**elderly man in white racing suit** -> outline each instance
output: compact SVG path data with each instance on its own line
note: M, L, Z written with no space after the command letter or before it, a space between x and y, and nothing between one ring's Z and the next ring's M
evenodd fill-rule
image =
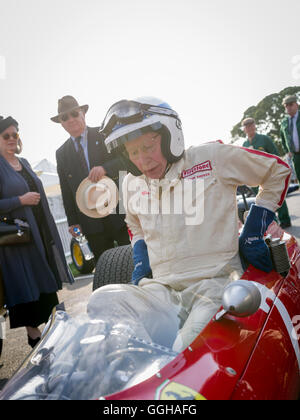
M272 271L272 266L269 251L263 239L264 234L274 218L274 213L283 203L287 190L291 171L288 165L278 157L261 152L215 142L185 149L181 124L178 114L167 104L155 98L142 98L134 101L123 100L113 105L109 110L102 126L102 130L108 150L118 152L126 162L129 173L124 180L123 187L124 203L126 210L126 220L131 237L135 267L132 279L133 285L126 285L127 291L138 286L150 300L154 296L164 302L165 307L177 314L181 321L181 326L173 345L173 350L180 351L187 347L220 308L224 287L230 282L239 278L243 272L240 255L244 266L251 264L266 272ZM239 239L236 199L237 186L244 184L255 186L260 185L260 191L251 210ZM154 323L157 316L159 324L159 314L148 314Z

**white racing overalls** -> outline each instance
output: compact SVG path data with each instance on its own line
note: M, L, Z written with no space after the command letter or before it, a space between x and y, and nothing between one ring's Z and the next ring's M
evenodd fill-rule
M170 311L176 311L181 320L181 328L173 346L174 350L180 351L189 345L214 315L220 307L224 287L230 282L240 277L242 269L238 253L238 219L236 197L237 186L246 184L250 186L260 185L260 190L255 203L274 212L283 204L288 187L290 175L290 169L286 163L276 156L261 152L215 142L189 148L182 159L171 166L164 179L160 180L147 179L144 175L136 177L131 174L127 175L123 183L123 195L126 212L126 221L131 235L132 245L139 239L144 239L147 245L153 279L144 278L139 282L139 286L126 286L129 292L131 287L139 287L149 294L149 300L153 294L170 307ZM159 322L159 314L149 314L153 321Z

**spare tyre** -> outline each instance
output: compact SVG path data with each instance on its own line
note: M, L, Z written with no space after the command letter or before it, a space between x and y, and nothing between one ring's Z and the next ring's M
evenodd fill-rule
M132 274L134 268L133 263L132 253L132 249L131 245L126 245L106 250L100 257L97 263L94 277L93 286L93 291L105 285L109 284L113 284L130 283Z

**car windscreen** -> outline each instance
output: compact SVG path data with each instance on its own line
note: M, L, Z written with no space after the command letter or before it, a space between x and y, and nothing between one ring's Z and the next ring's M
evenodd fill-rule
M2 394L0 399L55 399L78 400L97 399L135 385L152 376L178 355L171 349L181 323L175 313L169 313L167 306L155 298L145 301L143 293L135 286L128 296L127 289L124 285L107 288L101 293L94 293L89 301L86 314L73 317L62 311L57 312L51 324L45 327L45 336L27 364L8 385Z

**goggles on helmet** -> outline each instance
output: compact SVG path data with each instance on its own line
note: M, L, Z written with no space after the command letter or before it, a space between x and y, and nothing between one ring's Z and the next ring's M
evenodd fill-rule
M178 114L174 111L168 108L146 104L141 103L134 101L125 100L121 100L110 107L102 124L100 131L102 133L107 137L115 130L125 125L140 122L146 118L156 114L158 115L162 115L179 119Z

